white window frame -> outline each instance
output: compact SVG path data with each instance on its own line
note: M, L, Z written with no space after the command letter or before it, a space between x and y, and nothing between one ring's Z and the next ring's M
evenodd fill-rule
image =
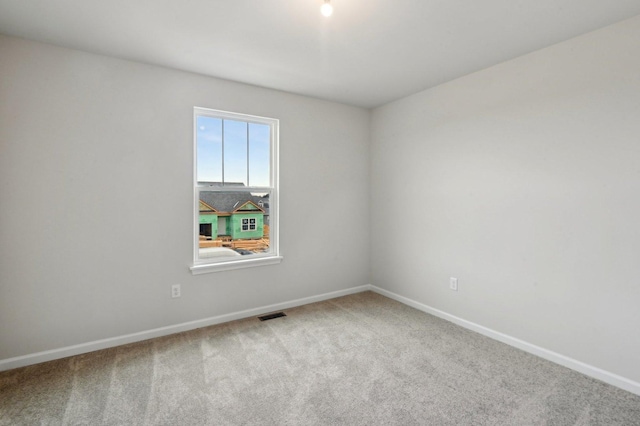
M242 221L242 225L241 223L242 228L241 231L244 232L256 231L257 227L256 220L255 218L243 218ZM246 222L247 229L244 229L245 224L245 220Z
M193 120L193 153L194 163L193 167L194 197L194 220L192 228L193 237L193 262L189 269L194 275L221 271L276 264L282 261L279 244L279 175L278 171L279 159L279 120L270 118L243 114L200 107L194 107ZM226 190L253 192L264 192L265 187L209 187L198 184L197 163L197 116L206 116L228 120L233 120L251 123L265 124L270 126L270 167L269 206L269 226L270 232L269 251L246 256L199 259L199 194L201 190L218 190L222 193Z

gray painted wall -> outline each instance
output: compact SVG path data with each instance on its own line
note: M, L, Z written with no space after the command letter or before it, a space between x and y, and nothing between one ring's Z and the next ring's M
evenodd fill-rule
M0 360L250 309L367 284L369 280L368 210L369 182L369 111L361 109L157 67L0 36ZM195 105L280 119L281 187L281 245L284 261L278 265L195 276L187 269L192 259L193 194L192 189L192 110ZM359 209L357 221L335 220L350 209ZM182 283L182 298L170 299L170 285Z
M369 283L481 325L639 382L640 264L640 143L640 18L636 18L442 85L369 112L364 110L221 80L0 36L0 360L354 287ZM194 105L280 118L281 122L281 242L285 261L280 265L196 276L191 275L192 156L191 109ZM169 286L181 282L183 298L170 299ZM399 210L408 215L409 221L392 222L389 217ZM449 276L459 277L459 292L448 290Z
M448 313L638 382L640 377L640 113L640 16L414 95L375 110L372 119L372 284ZM399 208L411 217L390 230L388 212ZM448 290L449 277L459 278L459 292Z

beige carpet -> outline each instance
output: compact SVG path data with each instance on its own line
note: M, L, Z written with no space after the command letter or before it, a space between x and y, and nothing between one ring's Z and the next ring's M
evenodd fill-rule
M367 292L286 310L287 317L261 322L254 318L0 373L0 425L392 425L640 425L640 397L616 388L469 331L376 294Z

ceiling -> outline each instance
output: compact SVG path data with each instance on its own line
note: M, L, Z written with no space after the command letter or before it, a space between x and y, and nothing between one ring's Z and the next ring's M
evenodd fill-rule
M327 19L319 13L321 0L0 0L0 33L173 68L368 108L378 106L422 90L593 30L640 14L639 0L332 0L334 15Z

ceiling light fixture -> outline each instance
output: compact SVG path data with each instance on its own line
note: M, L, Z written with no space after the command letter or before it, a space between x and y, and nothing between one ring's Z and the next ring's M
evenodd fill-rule
M321 8L321 12L323 16L327 17L331 16L333 12L333 8L331 4L330 5L330 0L324 0L324 3Z

